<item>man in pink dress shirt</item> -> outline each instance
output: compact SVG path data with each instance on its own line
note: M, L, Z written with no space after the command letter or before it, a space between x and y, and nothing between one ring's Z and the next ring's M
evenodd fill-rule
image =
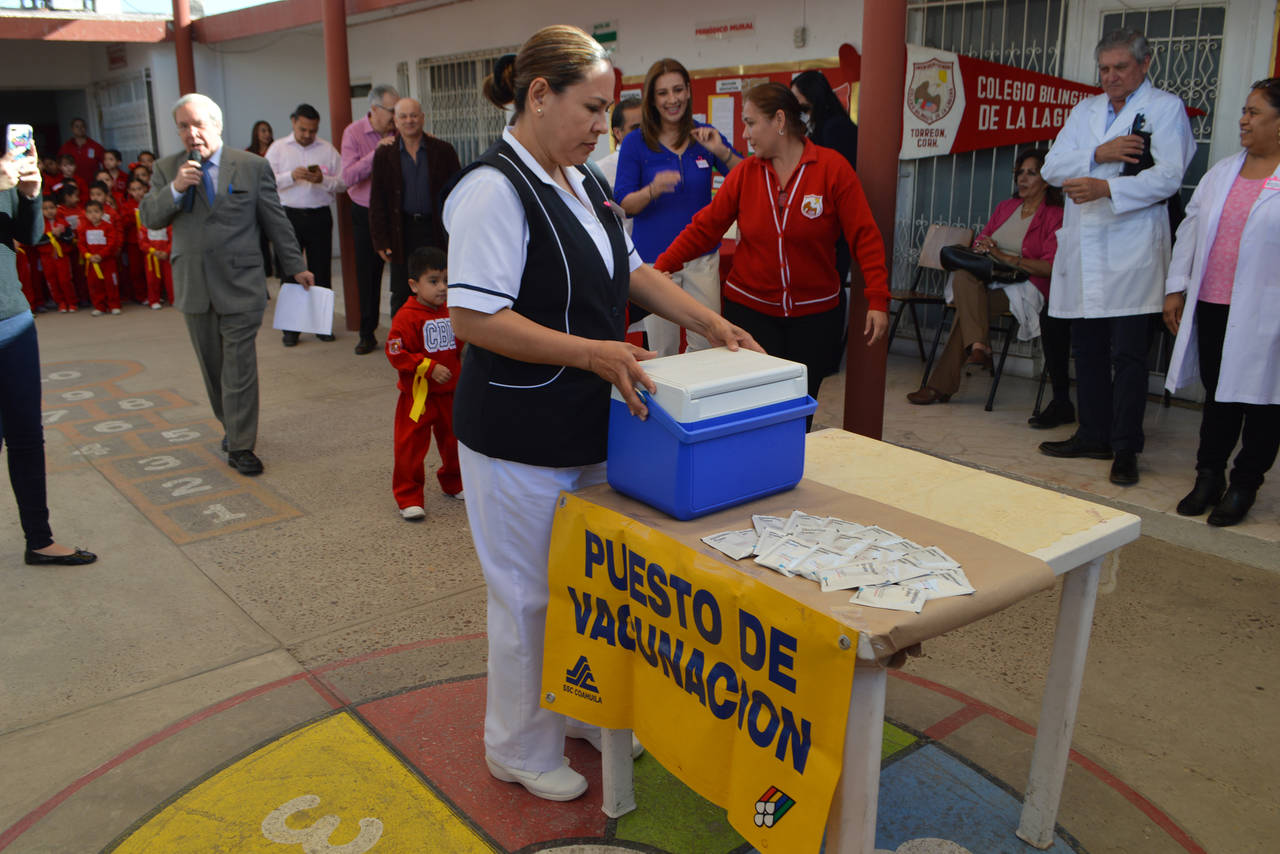
M351 209L361 316L359 338L355 353L362 356L379 348L375 334L379 321L380 287L384 263L373 247L369 226L370 181L373 165L373 155L379 146L395 143L394 107L400 96L392 86L378 84L370 92L370 109L366 116L350 124L343 133L341 144L342 178L352 203Z

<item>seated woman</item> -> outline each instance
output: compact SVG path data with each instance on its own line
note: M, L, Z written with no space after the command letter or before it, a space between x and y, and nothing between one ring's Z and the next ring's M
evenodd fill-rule
M1023 333L1029 338L1040 334L1053 390L1053 400L1046 409L1029 420L1033 427L1050 427L1074 421L1074 409L1069 398L1068 358L1069 354L1069 321L1052 318L1045 313L1053 261L1057 246L1056 233L1063 221L1062 191L1047 184L1039 175L1047 150L1034 148L1019 155L1014 168L1015 194L997 205L989 221L974 242L974 249L1027 274L1030 281L993 289L967 272L955 271L952 281L956 316L951 335L925 386L907 395L908 402L919 405L946 402L958 390L963 366L967 363L990 368L992 360L988 337L991 318L1011 310L1019 320Z

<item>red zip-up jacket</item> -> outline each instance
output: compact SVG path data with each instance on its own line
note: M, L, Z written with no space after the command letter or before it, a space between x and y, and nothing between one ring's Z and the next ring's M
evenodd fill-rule
M869 309L887 312L889 292L883 242L855 172L842 155L806 140L803 154L782 195L782 211L778 206L779 182L771 161L752 156L733 169L708 206L699 212L654 264L659 271L672 272L715 247L736 218L740 235L725 289L725 298L766 315L786 317L810 315L837 308L840 286L835 264L836 239L843 233L863 274Z
M451 393L455 390L460 370L460 352L462 343L454 336L447 305L434 308L423 305L412 294L398 311L393 319L384 349L391 364L399 372L398 389L407 394L412 394L415 374L419 364L425 360L442 363L453 374L447 383L437 384L427 376L431 393Z

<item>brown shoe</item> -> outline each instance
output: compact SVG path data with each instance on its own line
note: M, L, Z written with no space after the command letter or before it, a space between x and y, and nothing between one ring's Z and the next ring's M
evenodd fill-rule
M906 397L909 402L916 405L928 405L936 403L947 403L952 395L942 393L931 387L926 386L914 392L906 394Z
M988 350L979 350L975 348L971 350L966 362L966 367L977 367L983 370L990 372L994 370L992 355L992 351Z

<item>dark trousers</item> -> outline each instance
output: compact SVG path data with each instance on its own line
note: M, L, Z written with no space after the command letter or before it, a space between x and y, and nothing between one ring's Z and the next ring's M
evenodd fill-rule
M374 339L379 322L381 285L384 262L373 246L369 225L369 208L352 203L351 208L356 273L359 292L360 324L359 336L361 340Z
M747 331L769 355L804 363L807 369L808 394L816 400L826 369L831 363L833 350L841 346L841 334L844 323L843 312L838 308L812 315L797 317L778 317L767 315L726 299L721 306L724 318Z
M1254 491L1263 483L1264 475L1274 463L1280 448L1280 405L1261 405L1232 402L1218 402L1216 398L1229 306L1198 301L1195 310L1201 379L1206 391L1197 456L1197 468L1224 471L1230 455L1239 440L1244 439L1230 475L1231 484ZM1185 316L1182 322L1191 322Z
M331 288L332 231L333 225L332 214L328 206L319 208L284 208L285 212L292 226L300 250L304 256L307 268L315 276L315 284L327 288ZM295 278L291 277L286 281L295 282Z
M1114 451L1142 452L1144 445L1143 421L1147 395L1147 354L1152 315L1132 315L1106 318L1075 318L1071 320L1071 337L1073 353L1076 363L1079 435L1084 442L1110 445Z
M7 448L9 476L28 549L43 549L53 544L48 514L41 398L41 383L37 334L34 323L0 350L0 439Z
M403 256L391 262L390 301L390 315L393 319L399 308L408 300L410 293L408 283L408 256L419 247L433 245L433 220L431 216L416 216L407 214L402 216L403 226Z
M1041 343L1048 375L1051 384L1054 401L1070 405L1070 383L1069 372L1071 319L1050 317L1047 304L1040 314L1041 334Z

